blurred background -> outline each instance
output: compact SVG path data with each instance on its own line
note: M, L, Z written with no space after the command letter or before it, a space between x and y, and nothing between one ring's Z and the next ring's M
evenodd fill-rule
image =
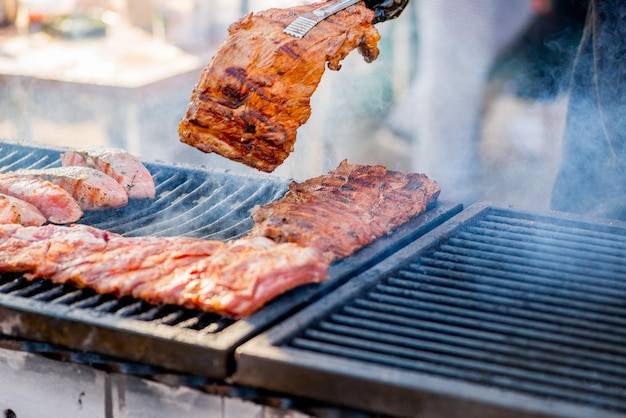
M381 34L379 59L367 65L356 51L346 58L340 71L327 71L312 99L312 117L298 132L295 152L272 175L301 180L327 172L344 159L361 164L382 164L392 169L424 172L442 186L442 199L467 203L478 200L535 209L547 209L554 175L559 161L560 142L566 114L568 73L582 30L586 9L585 1L549 0L418 0L413 0L398 19L376 25ZM272 7L289 7L312 2L297 0L116 0L105 1L55 0L0 0L0 138L22 143L72 147L107 145L125 148L148 161L193 164L260 175L266 174L179 143L177 129L199 76L227 34L227 27L241 16Z

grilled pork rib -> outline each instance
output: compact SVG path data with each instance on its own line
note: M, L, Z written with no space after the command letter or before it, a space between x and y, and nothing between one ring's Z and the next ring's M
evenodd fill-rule
M119 296L130 295L157 304L174 304L237 318L249 315L280 294L302 284L317 282L326 279L328 264L319 251L294 244L278 244L264 237L248 238L227 242L180 237L126 237L84 225L27 227L13 224L0 226L0 271L22 273L29 279L44 277L56 283L71 283L81 287L90 287L100 293L111 293Z
M268 237L277 242L293 242L314 247L325 253L332 259L344 258L426 210L428 204L436 200L440 191L438 185L423 174L409 173L389 170L380 165L370 166L351 164L344 160L338 167L327 174L298 183L292 182L287 193L283 198L257 208L252 214L255 224L250 235Z
M358 3L323 20L301 39L283 33L284 28L300 15L317 7L319 3L285 9L271 9L244 17L230 26L228 36L203 72L193 91L188 109L179 126L179 133L181 141L208 153L214 152L262 171L271 172L285 160L294 148L297 129L309 119L311 113L310 100L319 83L327 65L331 70L340 70L340 62L356 47L368 63L378 57L377 43L381 36L371 23L375 12Z

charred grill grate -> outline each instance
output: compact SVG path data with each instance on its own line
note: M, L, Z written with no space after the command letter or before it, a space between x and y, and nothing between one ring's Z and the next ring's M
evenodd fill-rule
M229 240L245 235L254 224L249 215L254 206L280 198L287 189L288 180L269 177L256 177L184 166L146 163L158 187L155 200L132 199L124 208L101 211L87 211L79 222L128 236L158 235L163 236L188 236L207 239ZM218 337L231 344L240 337L235 320L217 315L170 305L155 306L131 297L117 298L111 295L100 295L90 289L79 289L71 285L56 285L44 280L29 281L20 275L0 274L0 296L4 296L4 307L12 310L23 321L23 310L30 310L34 315L32 321L58 321L58 308L76 313L63 318L77 317L87 322L93 315L100 320L99 327L120 326L120 339L127 330L123 324L130 323L144 324L150 327L145 344L151 341L158 348L159 341L177 332L186 339L208 337L210 341L204 342L210 347ZM33 147L17 144L0 142L0 171L5 172L22 168L40 168L60 166L60 149ZM2 329L5 334L50 341L51 329L45 328L42 335L39 325L29 325L18 329ZM207 373L221 378L231 366L224 353L233 350L218 343L215 355L222 364ZM93 347L87 347L80 337L73 337L69 332L56 343L76 348L98 350L100 343L96 337ZM133 347L121 349L116 347L104 349L104 354L123 355ZM142 360L141 356L130 355L131 359ZM169 363L170 367L176 367L176 361ZM168 361L158 364L168 366ZM219 337L227 333L229 337Z
M151 200L132 200L124 208L101 211L88 211L79 222L128 236L158 235L163 236L188 236L207 239L226 240L238 238L246 234L254 224L249 215L253 206L280 198L286 192L287 182L279 179L230 175L219 172L204 172L196 168L155 164L146 164L157 185L156 198ZM55 286L41 280L31 283L22 278L14 280L0 275L0 293L38 300L38 288L51 287L49 294L58 295L49 299L40 299L52 303L62 303L72 307L107 312L117 316L177 326L196 324L187 327L210 332L219 332L235 321L220 316L172 306L155 308L147 303L131 298L117 299L109 295L101 296L88 289L77 289L71 285ZM60 166L59 151L19 145L0 143L0 173L22 168L42 168ZM161 309L168 311L168 320L158 321ZM17 293L3 290L14 286L21 288ZM121 308L128 304L132 305L134 314L130 314L130 310ZM84 300L93 301L91 305Z
M626 236L558 226L492 214L477 223L465 228L438 248L394 273L356 300L292 340L290 345L401 368L453 377L551 397L593 404L626 412L626 255Z
M147 164L154 176L157 187L157 198L152 201L132 201L127 207L108 211L106 217L97 212L88 212L81 222L100 228L131 236L159 235L164 236L188 236L207 239L226 240L238 238L249 232L253 225L250 212L255 205L264 203L283 197L287 187L286 182L274 179L265 181L261 178L220 176L212 174L202 178L194 169L163 167Z
M98 313L115 315L116 317L150 322L154 324L160 324L178 328L191 329L205 334L218 333L235 322L235 320L210 313L186 309L171 305L152 305L144 301L129 297L116 298L112 295L101 295L90 289L79 289L70 284L56 285L47 280L41 279L30 281L20 276L4 274L0 279L0 293L15 297L26 298L30 300L62 305L77 309L88 309Z
M241 237L251 229L253 222L249 215L253 207L282 197L287 189L287 181L270 177L253 177L220 172L208 171L190 167L155 164L146 164L154 178L157 186L156 198L152 200L130 200L129 205L119 209L86 212L80 223L130 236L154 235L169 236L190 236L199 238L225 240ZM42 168L60 166L59 151L20 147L0 143L0 173L22 168Z
M356 381L374 381L395 371L406 378L415 400L408 409L395 409L387 403L380 412L412 415L430 401L415 394L436 390L420 383L426 376L500 391L498 395L482 400L492 404L512 393L531 397L524 408L535 408L533 401L548 402L549 415L571 416L559 409L559 402L593 409L593 416L603 416L609 412L626 414L626 226L593 222L557 216L539 216L490 207L443 236L431 237L432 245L405 248L401 267L386 266L386 274L371 274L367 288L345 290L346 297L336 302L304 327L281 326L271 339L275 343L270 352L284 351L302 357L320 355L333 365L333 360L357 370L365 364L375 366L380 376L360 376ZM295 366L314 376L319 366L294 360ZM242 358L258 355L244 346ZM392 379L380 386L394 392ZM377 394L360 393L360 398L381 397ZM257 366L268 353L261 353L253 364ZM464 215L465 211L448 222L453 225ZM320 391L309 396L334 396ZM343 379L356 379L348 371ZM382 263L395 263L393 257Z
M415 236L426 232L460 211L460 205L439 204L427 213L408 222L390 235L380 239L354 256L331 266L329 281L317 285L303 286L283 295L244 321L237 321L217 315L169 305L155 306L130 297L119 298L109 295L100 295L89 289L79 289L71 285L55 285L45 280L28 281L20 275L0 273L0 333L145 363L172 370L223 379L234 369L232 354L237 345L337 286L343 281L408 243ZM188 236L207 239L228 240L244 236L254 225L249 213L254 207L282 197L287 190L288 180L264 176L249 176L188 166L147 163L147 167L155 179L157 194L154 200L131 200L125 208L87 212L79 222L127 236ZM21 168L41 168L60 166L59 149L33 147L0 142L0 171L9 171Z

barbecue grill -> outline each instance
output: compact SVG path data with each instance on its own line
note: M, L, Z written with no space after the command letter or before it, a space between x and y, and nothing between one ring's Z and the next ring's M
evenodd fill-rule
M27 352L123 377L121 387L139 377L229 397L282 404L304 412L319 407L332 411L358 411L354 416L485 417L626 417L626 224L552 212L540 213L504 208L481 202L461 211L461 206L440 201L435 206L350 257L331 265L329 282L305 286L288 292L245 320L236 320L173 306L156 306L131 298L116 298L41 280L30 282L16 274L0 274L0 366L6 351ZM198 167L148 163L157 184L157 199L131 202L126 208L87 213L80 222L126 235L180 235L227 240L245 235L253 225L248 214L254 206L279 198L287 191L288 180L265 175L256 177ZM0 142L0 170L57 166L61 150ZM115 378L105 378L110 412Z
M154 305L129 297L117 298L68 285L56 285L46 280L28 281L20 275L0 273L0 333L148 364L168 370L219 379L228 377L234 371L233 352L239 344L316 299L330 292L340 284L379 261L460 211L460 205L437 203L425 213L411 220L388 236L382 238L352 256L332 265L329 270L330 280L323 283L303 286L285 294L244 320L235 320L217 315L168 305ZM189 236L208 239L227 240L244 236L254 225L249 213L253 207L282 197L288 186L288 180L266 176L249 176L197 167L148 163L147 167L155 179L158 194L154 200L132 200L127 207L113 210L87 212L79 222L129 236ZM41 168L59 166L61 149L35 147L0 142L0 171L9 171L21 168Z
M626 223L591 220L560 214L538 214L499 208L482 202L471 207L358 276L331 294L238 348L235 382L397 416L442 417L626 417Z

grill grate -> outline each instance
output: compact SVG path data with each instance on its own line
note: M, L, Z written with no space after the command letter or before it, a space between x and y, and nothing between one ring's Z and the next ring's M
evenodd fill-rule
M250 212L255 205L268 202L282 197L286 190L286 181L254 179L249 177L233 178L212 175L200 178L194 170L178 167L175 172L170 169L147 164L154 176L157 187L157 198L152 201L133 201L126 207L108 211L107 217L97 212L88 212L80 222L130 236L158 235L163 236L187 236L207 239L226 240L238 238L249 232L253 225Z
M187 236L208 239L227 240L242 237L252 228L253 222L249 215L253 207L282 197L287 189L288 180L270 177L256 177L203 169L194 167L145 163L156 183L156 198L144 200L131 199L128 205L122 208L103 211L87 211L79 223L85 224L129 236L159 235L164 236ZM46 149L0 142L0 172L6 172L22 168L43 168L60 166L60 150Z
M253 207L280 198L287 189L288 180L269 177L255 177L185 166L145 163L157 186L155 199L133 199L123 208L100 211L87 211L79 222L127 236L159 235L164 236L187 236L208 239L228 240L244 236L254 224L249 215ZM86 321L93 315L104 319L103 325L107 325L107 317L114 324L124 321L138 321L156 329L163 327L198 337L215 338L238 322L218 315L174 306L155 306L131 297L117 298L110 295L100 295L90 289L79 289L71 285L55 285L45 280L28 281L19 275L0 274L0 296L6 301L2 305L16 311L19 318L23 320L22 305L29 305L32 311L52 318L58 316L55 307L65 308L78 313L79 318ZM33 147L17 144L0 142L0 172L6 172L22 168L42 168L60 166L60 149ZM23 326L24 330L2 329L4 333L49 341L49 336L40 336L38 331ZM207 372L220 377L226 373L227 361L220 346L217 355L223 365ZM72 347L87 349L79 339L69 336L57 342ZM122 355L125 350L117 348L104 354ZM164 332L157 332L153 335L160 339ZM92 348L98 349L97 341ZM141 359L137 354L133 359ZM172 331L165 331L166 336Z
M237 345L310 301L322 296L345 280L410 241L414 236L424 233L460 211L460 205L439 205L427 213L410 221L389 236L382 238L354 256L333 265L329 271L330 280L321 284L301 287L281 296L245 321L237 321L217 315L173 306L155 306L130 297L116 298L110 295L100 295L89 289L79 289L71 285L55 285L45 280L28 281L20 275L0 273L0 333L147 363L177 371L204 375L213 378L223 378L231 373L234 367L232 353ZM127 206L119 209L86 212L79 222L127 236L187 236L207 239L228 240L244 236L254 225L249 213L254 207L279 198L286 192L289 180L263 176L248 176L187 166L146 163L157 184L156 198L148 200L131 200ZM62 150L0 142L0 171L9 171L21 168L42 168L60 165L59 155Z
M111 295L101 295L90 289L79 289L69 284L57 285L43 279L29 281L20 276L4 275L0 277L0 294L53 304L63 305L75 309L91 310L100 314L110 314L117 317L166 325L173 327L195 330L207 334L218 333L236 321L231 319L210 313L186 309L171 305L153 305L141 300L130 297L117 298Z
M304 328L273 339L279 350L303 352L382 367L388 374L390 369L412 376L419 392L418 376L430 376L524 395L556 404L563 402L598 409L592 416L604 416L601 411L626 412L626 227L557 216L541 216L494 208L483 211L426 249L415 247L400 266L373 278L368 289L355 292Z

